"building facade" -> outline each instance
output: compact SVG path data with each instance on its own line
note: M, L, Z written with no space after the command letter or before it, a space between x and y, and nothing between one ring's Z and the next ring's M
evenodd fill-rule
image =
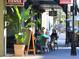
M4 44L5 46L4 42L5 40L4 39L4 35L3 37L4 33L3 35L4 27L4 22L3 24L4 18L4 0L0 0L0 56L4 56L5 54L5 48Z

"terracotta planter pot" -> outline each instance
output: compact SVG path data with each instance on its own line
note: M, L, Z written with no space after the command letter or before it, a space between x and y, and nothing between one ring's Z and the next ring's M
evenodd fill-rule
M24 54L25 45L18 45L14 44L14 50L15 56L23 56Z

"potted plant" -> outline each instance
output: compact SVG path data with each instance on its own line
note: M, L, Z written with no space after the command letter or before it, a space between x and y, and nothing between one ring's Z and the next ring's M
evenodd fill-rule
M30 13L30 10L31 10L32 5L29 6L26 10L24 7L22 7L22 11L19 10L19 8L17 6L14 6L14 7L10 7L11 10L13 10L7 13L7 14L5 15L5 18L8 18L4 20L7 21L9 24L8 25L7 28L9 28L9 30L12 29L12 33L15 35L15 41L17 42L14 44L14 53L15 53L15 55L21 56L21 55L24 55L24 48L25 48L25 46L28 43L28 39L27 38L28 38L28 35L29 33L28 33L28 28L34 26L36 24L33 21L29 21L30 18L37 14L37 13L34 12ZM22 25L23 22L26 22L27 23L26 26L24 26ZM16 47L16 44L18 47ZM26 40L27 42L25 43ZM21 46L23 46L23 48ZM21 49L23 49L23 51ZM24 29L26 29L24 30ZM26 32L25 31L26 30ZM17 49L19 49L17 50ZM24 30L24 31L23 30ZM27 32L27 33L26 32ZM20 50L21 50L21 51ZM18 52L17 52L18 51ZM19 54L20 53L20 54Z
M26 36L30 33L26 33L26 31L29 27L34 26L34 22L33 21L29 21L28 23L27 21L32 17L37 14L35 13L31 13L30 15L30 10L32 6L31 4L27 9L23 8L23 10L20 14L18 7L16 6L14 6L14 9L18 18L17 21L18 19L18 25L17 25L19 29L18 30L15 35L16 43L15 45L14 43L14 47L15 55L20 55L18 56L24 55L24 50L25 46L28 42L25 44L25 41L28 41L27 37L29 36ZM26 26L23 27L22 24L23 22L27 22Z
M16 56L20 56L24 55L25 44L24 44L26 37L26 32L20 32L16 34L15 33L16 44L14 44L14 51Z

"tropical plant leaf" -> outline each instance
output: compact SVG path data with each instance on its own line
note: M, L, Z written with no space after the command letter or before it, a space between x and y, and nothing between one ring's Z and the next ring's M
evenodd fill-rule
M14 8L15 10L19 20L21 20L21 15L17 6L14 6Z
M31 7L31 4L27 9L23 8L23 12L21 13L22 19L22 20L26 20L25 19L26 16L28 19Z
M31 22L27 24L26 27L26 28L30 27L35 26L35 23Z

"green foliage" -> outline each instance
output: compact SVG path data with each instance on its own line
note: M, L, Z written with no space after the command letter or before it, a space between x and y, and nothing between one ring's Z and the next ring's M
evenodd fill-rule
M28 34L23 31L22 31L24 28L28 28L35 25L36 24L33 21L29 21L29 19L38 13L32 12L31 14L30 12L32 5L31 5L26 9L22 7L22 10L20 11L19 8L16 6L10 7L11 8L11 12L10 13L5 14L5 21L7 21L8 22L8 25L7 28L12 31L12 33L14 33L16 41L17 44L20 44L25 42L25 40L27 37L26 35ZM28 24L24 27L22 26L22 22L26 22ZM19 35L19 33L24 33L22 35ZM29 21L29 22L28 21Z
M23 8L22 12L20 14L18 7L16 6L14 6L15 12L16 10L16 15L18 16L19 24L20 25L23 23L21 22L25 22L29 23L25 26L28 27L29 24L30 26L34 25L34 22L29 21L31 22L26 22L32 17L38 13L32 12L31 14L30 12L32 5L30 5L27 9ZM20 26L20 27L21 27L22 26Z
M21 17L19 10L17 6L14 6L14 8L18 17L18 18L20 21Z
M27 19L28 20L29 19L31 14L29 14L30 12L31 6L31 4L29 8L28 6L28 9L23 8L23 12L21 13L22 17L21 16L22 20L26 20ZM27 16L27 17L26 18L26 16Z
M24 7L21 13L20 12L17 6L14 6L14 9L18 18L17 21L18 19L19 23L17 26L19 27L19 31L18 29L19 32L15 34L16 42L18 44L25 43L25 41L27 37L27 35L26 37L27 33L23 31L22 30L26 27L26 28L30 28L28 27L31 26L29 27L34 26L34 22L30 21L31 22L28 22L27 21L32 17L37 14L35 13L30 13L31 5L26 9ZM23 27L22 25L22 22L26 22L27 22L27 26ZM24 33L21 35L19 35L19 33Z
M16 42L16 44L24 44L26 37L26 32L21 32L23 33L19 33L15 34Z
M41 29L41 21L38 17L37 20L36 19L35 23L39 30Z

